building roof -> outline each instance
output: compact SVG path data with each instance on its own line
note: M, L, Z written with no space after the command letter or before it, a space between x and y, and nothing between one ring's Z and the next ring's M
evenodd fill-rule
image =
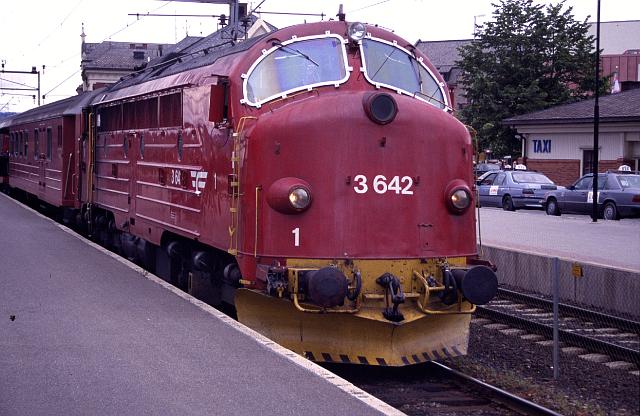
M427 55L432 64L441 72L449 72L453 67L457 67L456 62L461 59L458 50L459 46L465 46L471 44L472 39L465 39L462 40L423 41L418 40L416 47Z
M426 54L430 61L442 75L449 85L456 85L461 72L456 63L460 58L458 47L468 45L474 40L470 39L464 40L423 41L418 40L416 47L421 51Z
M131 70L167 53L167 50L173 50L179 45L144 43L118 42L106 41L99 43L84 43L82 49L82 61L81 66L85 69L102 69L125 70ZM189 37L184 40L192 38Z
M594 115L594 104L595 98L591 98L585 100L573 103L555 106L547 109L513 117L503 120L503 124L508 125L560 124L579 123L592 123ZM628 121L640 121L640 89L633 89L619 93L599 97L599 117L601 122Z
M264 34L244 41L245 33L259 19L253 15L249 17L249 24L246 28L240 24L235 28L229 25L205 37L199 39L180 50L175 50L147 63L143 70L137 72L115 84L111 89L113 91L140 83L211 64L221 57L248 49L254 43L264 36ZM265 23L272 30L278 30L275 26Z

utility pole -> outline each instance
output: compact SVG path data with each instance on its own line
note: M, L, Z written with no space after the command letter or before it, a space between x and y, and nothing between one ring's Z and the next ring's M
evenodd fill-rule
M41 98L40 71L37 70L36 66L32 66L31 71L13 71L5 70L5 66L4 61L1 66L0 73L15 74L24 74L37 75L37 88L30 87L27 85L10 81L9 82L19 85L23 85L23 88L13 87L0 87L0 90L17 91L37 91L37 101L39 107L41 103ZM33 95L35 101L36 96ZM43 64L43 70L45 68Z
M593 180L592 222L597 222L598 212L598 170L599 148L599 90L600 84L599 80L600 72L600 6L600 0L597 0L597 12L596 35L596 46L595 93L594 116L594 130L593 153L593 162L592 166Z

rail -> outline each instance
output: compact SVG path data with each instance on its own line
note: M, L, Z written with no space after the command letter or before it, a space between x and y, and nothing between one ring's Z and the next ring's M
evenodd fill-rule
M560 414L537 404L479 380L437 362L429 362L428 365L433 367L439 371L444 373L450 377L459 379L487 393L494 398L494 401L504 405L511 409L523 414L531 416L561 416Z
M595 322L604 323L610 325L614 325L619 328L640 335L640 322L583 308L561 303L559 303L559 312L563 314L589 319ZM552 311L553 306L553 302L542 298L517 292L502 288L498 288L498 296L509 299L526 302L528 304L538 306Z
M559 341L586 347L591 350L605 354L621 360L631 362L640 366L640 351L618 345L604 341L567 331L559 330L558 333ZM553 326L544 324L487 308L488 307L477 307L477 315L483 317L496 321L514 325L532 332L549 338L553 338Z

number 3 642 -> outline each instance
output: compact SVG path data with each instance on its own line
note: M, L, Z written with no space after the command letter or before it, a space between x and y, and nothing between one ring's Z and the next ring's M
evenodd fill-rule
M382 194L390 192L402 195L413 195L413 191L411 189L414 183L413 178L409 176L395 176L389 179L388 179L383 175L376 175L370 183L368 179L365 175L358 174L354 178L355 184L353 188L356 193L361 194L367 193L371 188L375 193Z

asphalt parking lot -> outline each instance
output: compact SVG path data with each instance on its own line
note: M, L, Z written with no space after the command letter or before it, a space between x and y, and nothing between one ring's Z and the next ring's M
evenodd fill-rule
M531 251L573 260L601 264L640 272L640 218L629 218L616 221L599 220L594 223L588 215L574 215L548 216L543 210L520 210L513 212L505 211L500 208L482 207L479 211L478 221L479 239L483 244L521 250Z

